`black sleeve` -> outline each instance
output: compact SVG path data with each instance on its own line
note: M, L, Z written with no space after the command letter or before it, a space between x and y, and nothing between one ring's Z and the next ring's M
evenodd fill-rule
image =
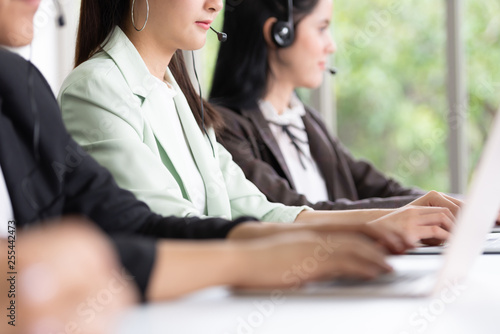
M242 217L234 221L217 218L210 218L204 219L194 218L165 217L152 213L146 204L137 200L133 194L118 187L111 175L107 170L99 165L78 146L74 141L70 140L68 145L81 154L81 164L74 171L67 174L65 180L67 193L65 210L67 214L82 214L94 221L108 234L112 237L123 265L134 278L140 290L143 301L155 262L156 252L156 239L160 238L181 239L202 239L225 238L230 230L241 223L258 220L252 217Z
M216 218L207 219L191 218L162 217L151 212L147 205L137 200L133 194L118 187L110 173L85 152L70 136L64 126L57 103L48 84L40 72L19 56L0 50L0 91L2 98L2 113L8 121L3 129L9 130L7 140L1 142L10 144L7 151L19 161L19 167L10 171L22 183L28 183L30 192L22 193L22 184L15 184L9 190L16 190L9 193L17 209L16 219L23 225L35 224L43 220L56 218L65 215L81 215L93 221L109 236L121 236L115 240L120 257L128 270L134 274L141 289L144 293L153 266L155 255L155 242L150 240L158 238L193 239L216 238L225 238L230 230L240 223L256 219L248 217L233 221ZM40 128L36 149L32 149L36 124ZM27 78L29 73L33 74L33 95L29 91ZM24 168L31 163L35 168ZM33 99L38 108L32 108ZM34 151L41 156L35 159ZM4 107L7 100L9 108Z
M144 301L151 274L156 258L156 241L152 238L118 235L112 235L111 237L113 244L114 244L122 264L127 271L133 278L137 285L142 299Z
M118 187L110 173L85 152L73 139L68 139L67 150L79 156L73 159L81 162L74 170L65 172L65 185L66 197L65 214L81 214L96 222L103 230L110 234L118 233L125 234L139 234L158 238L191 239L225 238L229 231L237 225L247 221L256 221L257 219L250 217L243 217L235 221L230 221L219 218L210 218L202 219L195 217L190 218L168 217L163 217L153 213L146 204L136 199L133 194Z
M333 202L325 201L327 202L318 202L311 205L312 208L316 210L346 210L369 209L375 208L380 209L395 209L404 206L417 199L421 195L407 195L405 196L396 196L383 198L375 197L358 200L353 201L345 198L339 199Z

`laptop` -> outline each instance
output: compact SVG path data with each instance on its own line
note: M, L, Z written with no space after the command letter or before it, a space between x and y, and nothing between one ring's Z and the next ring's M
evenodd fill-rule
M446 288L457 285L464 281L474 262L483 251L485 240L492 229L500 209L500 111L496 117L480 161L475 171L465 204L458 216L456 225L442 256L434 259L433 268L429 268L429 264L425 257L405 256L390 256L389 261L394 267L394 272L371 281L359 280L338 280L309 283L302 287L289 292L293 294L327 296L333 295L346 296L378 296L394 297L425 296L434 295ZM263 294L263 290L236 290L236 294Z
M500 254L500 234L495 228L487 235L484 244L483 250L482 254ZM406 254L411 255L437 255L442 254L449 244L445 243L444 245L440 246L420 246L416 248L407 251Z
M495 226L491 231L491 233L500 233L500 226Z

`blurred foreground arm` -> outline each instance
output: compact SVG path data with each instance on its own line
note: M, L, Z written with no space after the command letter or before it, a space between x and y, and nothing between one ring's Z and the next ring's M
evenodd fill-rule
M236 240L225 242L184 243L178 242L159 242L156 261L147 293L148 299L153 301L174 298L201 288L217 285L223 285L248 288L272 288L295 289L306 282L344 276L370 279L392 270L386 262L383 248L364 237L356 234L333 234L304 231L305 232L283 233L268 237L248 240ZM246 225L251 226L255 224L242 224L238 228Z
M112 316L137 300L136 285L125 279L123 269L120 269L115 253L110 243L89 224L74 223L80 219L68 218L60 224L31 230L27 232L20 232L16 239L16 290L15 297L9 298L7 292L10 288L10 284L3 276L10 271L6 266L7 262L2 255L1 307L4 311L14 301L16 306L15 315L15 327L9 324L4 316L0 324L0 333L65 333L69 330L84 334L103 334L111 332ZM7 242L4 238L0 243L0 249L3 254L7 254Z

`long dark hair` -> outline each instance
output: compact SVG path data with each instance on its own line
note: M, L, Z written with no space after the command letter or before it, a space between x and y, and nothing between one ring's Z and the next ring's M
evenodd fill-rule
M130 8L130 0L82 0L77 38L75 58L75 67L88 60L94 55L102 50L101 46L116 26L123 27L125 22L129 18ZM181 50L177 50L172 59L169 65L171 72L186 98L191 109L201 130L202 128L202 110L200 98L192 84L189 78L183 55ZM208 102L203 101L205 127L213 127L216 131L223 127L223 121L221 116Z
M269 50L263 35L264 22L273 16L279 20L287 20L287 0L243 0L232 7L226 7L223 31L228 34L228 41L221 44L215 70L210 97L212 103L224 106L232 109L249 108L256 106L258 100L263 97L267 89L267 81L270 70L268 63L268 54ZM293 0L293 6L294 26L296 27L302 19L313 11L319 0Z

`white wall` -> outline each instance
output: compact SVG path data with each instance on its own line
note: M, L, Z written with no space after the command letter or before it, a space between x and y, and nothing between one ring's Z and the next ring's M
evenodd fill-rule
M60 0L66 23L64 27L60 28L57 24L57 19L58 13L53 0L42 0L40 7L34 19L34 39L31 46L24 47L13 51L17 52L27 59L31 58L32 62L39 68L49 83L54 93L57 94L65 77L67 76L73 67L74 52L76 41L76 35L79 13L80 0Z

